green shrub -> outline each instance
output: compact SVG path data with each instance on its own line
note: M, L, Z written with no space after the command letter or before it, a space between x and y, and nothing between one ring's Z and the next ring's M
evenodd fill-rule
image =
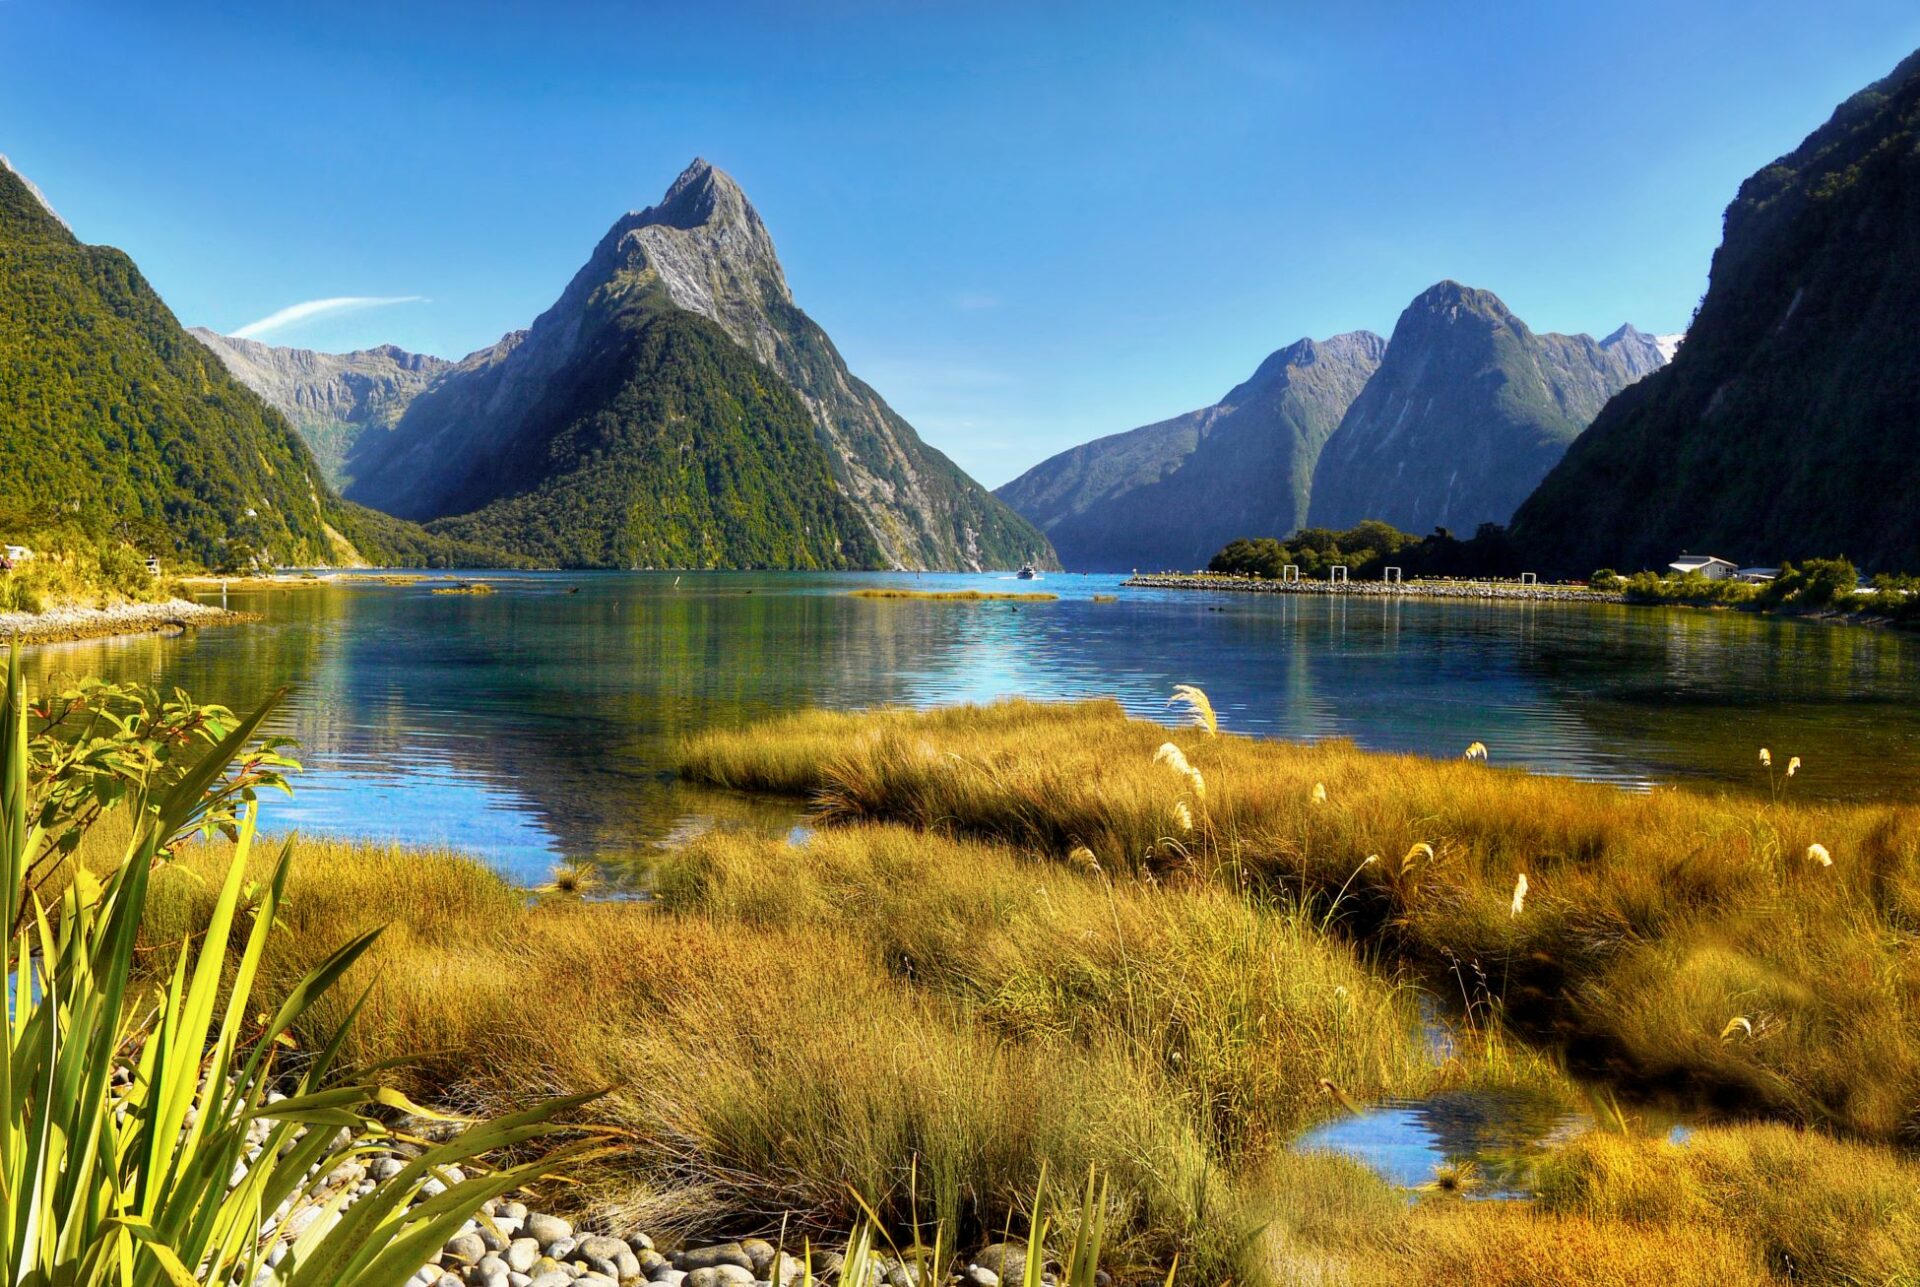
M211 812L247 800L246 761L229 777L273 703L235 725L139 813L124 858L103 878L72 864L55 908L44 907L39 896L64 855L65 824L99 816L90 800L61 792L64 741L32 733L18 655L13 653L0 706L0 914L8 926L8 978L31 974L37 986L12 988L0 1093L0 1251L8 1281L96 1287L235 1282L293 1287L382 1287L406 1280L482 1203L548 1172L561 1154L445 1184L445 1169L493 1151L525 1148L552 1134L551 1117L585 1100L554 1100L528 1113L469 1127L448 1142L428 1147L347 1209L327 1197L331 1174L386 1134L370 1113L379 1103L407 1103L371 1084L333 1084L338 1037L305 1054L297 1071L281 1067L282 1039L377 938L377 930L356 935L310 970L271 1017L253 1015L250 988L278 922L292 848L287 846L259 891L246 880L258 811L246 808L200 944L177 947L171 968L152 960L167 985L148 990L133 983L136 946L153 873L177 839L204 826ZM284 1207L322 1209L302 1232L274 1231L262 1218ZM443 1184L439 1198L415 1206L426 1184Z

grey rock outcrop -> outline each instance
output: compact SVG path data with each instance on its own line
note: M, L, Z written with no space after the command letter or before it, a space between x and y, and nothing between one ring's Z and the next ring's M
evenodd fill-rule
M228 371L286 417L301 434L334 487L345 487L352 481L345 465L362 433L390 429L420 392L456 364L438 357L408 352L390 344L339 355L271 345L258 341L224 335L195 326L188 332L219 356Z

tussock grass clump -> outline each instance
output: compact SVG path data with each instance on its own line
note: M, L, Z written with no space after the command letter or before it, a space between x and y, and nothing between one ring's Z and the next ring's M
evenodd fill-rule
M989 592L974 590L948 591L929 591L887 588L867 588L850 591L850 597L868 599L972 602L993 601L1046 602L1057 601L1059 595L1045 592Z
M1288 1133L1336 1107L1312 1080L1323 1075L1364 1099L1497 1075L1486 1053L1470 1049L1450 1067L1428 1069L1413 1048L1415 995L1320 929L1343 912L1242 895L1175 869L1133 877L1086 853L1064 861L1002 844L869 824L819 831L804 845L713 833L661 861L654 905L517 891L481 865L451 854L313 841L298 845L257 991L278 996L334 944L384 922L382 938L294 1032L305 1047L371 985L343 1056L357 1064L402 1060L384 1073L413 1095L468 1109L611 1084L591 1116L627 1131L616 1153L574 1173L580 1185L553 1196L659 1232L737 1236L758 1228L837 1238L864 1215L851 1192L869 1196L896 1232L939 1221L962 1250L1021 1229L1036 1174L1103 1176L1111 1269L1122 1283L1161 1283L1176 1252L1183 1282L1613 1284L1846 1283L1887 1280L1910 1250L1917 1177L1892 1150L1779 1127L1715 1127L1682 1144L1588 1135L1546 1168L1539 1207L1408 1196L1347 1159L1290 1152ZM138 962L205 926L230 848L215 842L155 872Z
M1775 1273L1846 1282L1908 1282L1920 1267L1920 1166L1895 1155L1783 1125L1701 1129L1681 1143L1635 1141L1597 1132L1580 1138L1546 1165L1540 1202L1549 1210L1623 1222L1639 1229L1699 1225L1734 1233Z
M902 1227L916 1217L982 1241L1006 1227L1043 1164L1056 1177L1096 1171L1109 1182L1109 1237L1122 1255L1225 1275L1264 1207L1235 1177L1337 1105L1319 1087L1325 1077L1366 1098L1476 1077L1472 1054L1438 1070L1427 1061L1414 997L1284 910L1261 910L1217 887L1162 887L1028 859L1006 847L876 826L823 832L804 845L713 833L663 861L657 906L527 896L462 858L375 847L304 843L265 970L265 992L288 986L320 946L384 921L384 936L337 992L345 999L372 985L346 1054L358 1063L397 1059L405 1090L474 1109L539 1093L615 1085L594 1116L631 1133L619 1158L587 1176L586 1200L657 1228L737 1234L790 1216L822 1233L857 1221L856 1191ZM150 941L174 940L203 924L208 895L201 868L217 866L224 845L192 851L155 879Z
M1012 703L926 712L813 713L692 739L684 757L690 777L731 787L812 795L827 822L888 819L931 831L982 835L1063 860L1083 848L1111 870L1277 892L1320 908L1326 922L1412 960L1475 1020L1493 1016L1555 1041L1576 1064L1649 1094L1670 1095L1733 1114L1768 1115L1883 1141L1920 1136L1920 815L1907 808L1800 803L1664 789L1643 794L1451 761L1362 752L1346 744L1290 746L1130 720L1115 703ZM1170 739L1206 790L1154 761Z

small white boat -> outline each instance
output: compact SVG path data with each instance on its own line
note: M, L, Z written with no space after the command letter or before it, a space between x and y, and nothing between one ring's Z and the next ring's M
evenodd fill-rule
M1016 574L1018 580L1034 580L1041 579L1041 572L1030 562L1022 565Z

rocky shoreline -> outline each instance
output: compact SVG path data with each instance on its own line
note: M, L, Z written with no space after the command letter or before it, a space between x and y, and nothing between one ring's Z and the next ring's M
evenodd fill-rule
M148 633L174 633L203 626L233 624L257 619L256 614L244 613L176 598L156 603L131 603L102 608L67 605L36 613L0 613L0 641L26 645L65 642Z
M530 1210L523 1201L493 1201L409 1281L419 1287L642 1287L791 1287L811 1273L811 1282L827 1284L858 1280L880 1287L993 1287L1022 1280L1027 1252L1023 1243L995 1243L973 1254L960 1272L943 1275L875 1250L865 1278L849 1270L846 1250L814 1250L808 1260L759 1237L663 1252L646 1233L635 1231L619 1236L576 1229L567 1219ZM1041 1280L1052 1287L1058 1276L1050 1270Z
M1030 1251L1018 1239L989 1244L940 1271L877 1248L868 1250L866 1272L847 1262L854 1248L809 1247L801 1239L780 1247L760 1237L662 1250L650 1235L634 1227L621 1232L603 1219L588 1217L581 1222L533 1209L514 1195L489 1200L408 1279L403 1287L715 1287L793 1287L797 1284L860 1284L864 1287L999 1287L1024 1281ZM347 1209L402 1173L415 1153L415 1146L363 1137L357 1156L336 1166L301 1204L290 1199L265 1223L266 1256L252 1287L271 1287L292 1243L321 1223L338 1223ZM461 1167L439 1169L413 1196L410 1206L426 1203L469 1177ZM249 1161L259 1158L273 1127L264 1115L249 1126ZM448 1135L447 1125L408 1119L405 1128L430 1138ZM1060 1268L1048 1257L1040 1281L1048 1287L1059 1287ZM1096 1270L1095 1283L1109 1287L1110 1275ZM352 1138L343 1129L335 1143L343 1145ZM277 1092L267 1093L268 1105L284 1098Z
M1623 593L1562 584L1523 584L1511 581L1411 581L1407 582L1361 581L1335 582L1315 580L1280 581L1249 577L1202 574L1137 574L1123 583L1125 587L1247 593L1293 594L1348 597L1599 603L1625 603Z
M993 1287L1022 1281L1029 1251L1018 1241L993 1243L972 1254L958 1271L942 1274L875 1249L867 1275L849 1270L847 1249L783 1248L757 1237L662 1252L652 1237L636 1229L617 1234L576 1226L567 1218L530 1209L524 1201L491 1199L408 1280L407 1287L725 1287L791 1287L804 1279L823 1285L857 1281L879 1287ZM401 1171L407 1162L401 1153L380 1151L337 1167L321 1192L338 1206L312 1205L284 1213L258 1284L273 1283L272 1269L286 1255L287 1240L296 1239L318 1220L337 1220L343 1210ZM458 1167L449 1167L420 1191L417 1201L425 1201L467 1178ZM1051 1287L1060 1279L1051 1263L1041 1281ZM1106 1284L1109 1276L1100 1271L1096 1281Z

